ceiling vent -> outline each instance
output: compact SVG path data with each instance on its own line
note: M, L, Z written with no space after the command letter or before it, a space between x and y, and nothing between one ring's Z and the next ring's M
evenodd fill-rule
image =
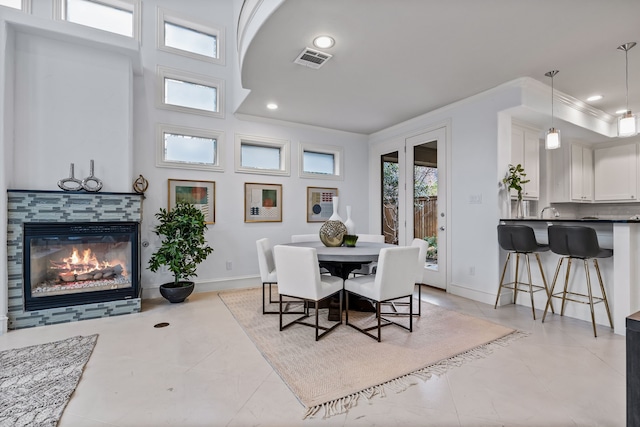
M332 55L306 47L294 61L294 63L315 69L319 69L326 62L332 57Z

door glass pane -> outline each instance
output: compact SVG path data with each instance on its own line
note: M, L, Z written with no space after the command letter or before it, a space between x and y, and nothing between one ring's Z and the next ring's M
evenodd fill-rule
M414 204L414 231L413 229L414 238L418 238L426 240L429 244L426 261L426 268L438 269L437 237L438 233L438 211L437 207L438 199L438 179L437 156L437 141L426 143L414 147Z
M382 233L385 235L385 243L398 244L399 224L398 218L399 218L398 204L399 190L398 181L399 175L398 152L394 152L385 154L381 156L382 180L381 186L382 196Z

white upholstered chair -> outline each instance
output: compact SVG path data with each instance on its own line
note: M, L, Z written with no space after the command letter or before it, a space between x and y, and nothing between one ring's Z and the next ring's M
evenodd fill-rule
M384 235L368 234L358 234L358 238L357 242L366 242L381 243L385 243L385 239ZM357 275L363 275L372 274L377 264L376 262L371 262L371 263L364 265L360 268L352 271L352 274Z
M291 241L292 243L305 242L320 241L320 238L318 233L314 234L302 234L292 235L291 237Z
M334 329L342 323L342 293L344 281L340 277L321 275L318 263L316 248L297 247L281 245L275 245L274 250L275 265L278 272L278 285L280 310L279 323L281 331L293 324L299 324L314 327L316 341ZM339 321L329 327L319 325L319 303L324 300L337 294L339 295ZM306 314L284 325L283 322L283 309L283 297L290 297L304 301ZM308 302L315 302L315 325L302 321L309 317L309 306ZM324 331L319 335L319 329Z
M421 289L423 284L423 275L426 258L429 245L424 239L414 238L411 244L412 247L419 247L419 253L415 279L415 283L418 287L418 311L414 315L421 316ZM401 305L405 306L409 304L406 302L390 302L389 305L392 311L388 312L383 312L383 315L407 315L407 311L398 311L396 307Z
M349 309L346 313L346 324L381 342L381 327L394 324L412 332L413 326L413 294L416 276L416 267L418 262L419 248L412 246L403 247L383 248L380 252L376 274L361 276L345 280L344 286L348 308L349 294L355 294L373 301L376 306L377 325L364 328L349 323ZM394 322L384 317L381 311L381 304L403 298L408 298L409 310L409 326ZM377 329L377 336L368 331Z
M259 267L262 284L262 308L263 314L278 314L280 311L267 311L266 307L267 303L277 303L273 300L272 293L272 285L276 285L278 281L276 269L271 245L268 238L263 238L256 241ZM301 314L304 311L296 311L291 313ZM266 294L266 288L268 285L268 298Z

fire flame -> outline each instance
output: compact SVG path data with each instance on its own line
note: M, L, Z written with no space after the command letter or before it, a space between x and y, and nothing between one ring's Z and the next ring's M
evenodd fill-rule
M108 261L99 261L90 248L82 251L82 256L74 246L72 254L68 257L62 258L62 262L67 264L66 268L73 274L82 274L91 272L97 270L108 268L122 263L117 260L112 263Z

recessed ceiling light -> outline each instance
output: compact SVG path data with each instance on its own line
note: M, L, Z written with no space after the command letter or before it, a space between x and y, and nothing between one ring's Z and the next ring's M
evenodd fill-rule
M589 97L588 96L587 101L591 102L600 100L604 97L601 95L594 95Z
M278 109L278 105L274 103L269 103L265 106L269 109L272 110L274 110Z
M324 48L322 49L330 48L335 45L335 41L332 37L322 35L324 36L319 36L314 39L313 42L314 46L318 48Z

